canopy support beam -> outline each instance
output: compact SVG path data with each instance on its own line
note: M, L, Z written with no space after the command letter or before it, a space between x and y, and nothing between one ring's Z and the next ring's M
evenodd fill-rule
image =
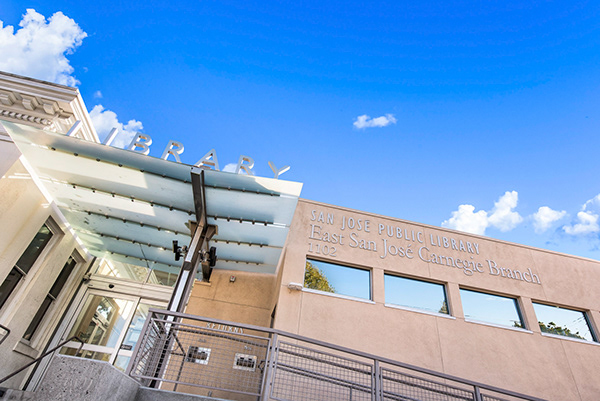
M197 272L199 272L199 263L202 273L203 281L209 282L212 271L212 268L206 256L208 253L208 243L213 236L217 233L217 226L207 224L207 218L204 179L204 171L197 172L192 170L191 178L196 218L196 223L193 228L193 233L191 241L184 259L183 265L175 286L171 299L169 303L168 310L174 312L184 312Z

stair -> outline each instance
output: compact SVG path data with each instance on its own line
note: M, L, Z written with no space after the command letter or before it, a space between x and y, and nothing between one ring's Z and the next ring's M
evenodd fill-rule
M30 392L8 389L0 389L0 393L4 390L4 395L0 395L0 401L10 400L19 401L228 401L222 399L204 396L186 394L141 387L140 384L113 366L106 362L61 355L56 355L52 360L36 392Z
M26 391L4 388L0 388L0 401L31 401L35 400L35 393Z

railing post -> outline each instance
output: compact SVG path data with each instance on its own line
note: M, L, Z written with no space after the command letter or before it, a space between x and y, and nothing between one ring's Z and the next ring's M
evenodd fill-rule
M481 394L479 386L474 386L475 401L483 401L483 398Z
M73 340L77 340L80 344L80 345L76 353L76 356L80 355L80 353L83 347L84 343L78 336L73 336L57 345L40 356L27 364L21 368L13 372L4 378L0 379L0 384L7 380L15 376L29 367L33 365L38 365L42 359L58 350L68 343Z
M0 325L0 329L4 330L5 332L2 338L1 340L0 338L0 344L1 344L7 339L10 334L11 330L7 327L3 325Z
M129 363L125 372L127 376L130 376L131 372L137 363L138 355L141 351L142 345L147 339L148 334L148 328L152 319L154 315L154 312L150 312L144 324L142 329L141 334L135 346Z
M265 373L263 383L261 390L261 401L267 401L271 392L273 376L274 366L276 358L278 342L278 334L273 332L271 339L271 344L268 351L267 359L265 362Z
M382 377L380 373L380 369L379 360L375 359L374 361L373 370L374 368L373 375L374 398L374 401L381 401L382 391Z

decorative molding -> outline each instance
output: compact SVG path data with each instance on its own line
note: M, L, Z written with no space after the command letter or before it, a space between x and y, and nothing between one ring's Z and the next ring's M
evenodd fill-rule
M81 129L75 136L96 142L100 142L93 126L85 105L77 88L65 86L0 71L0 118L9 121L34 126L38 128L62 134L66 134L76 121L81 120L83 125Z
M0 116L7 117L13 119L32 123L40 125L44 127L48 127L52 125L52 121L48 119L40 117L33 116L25 113L21 113L13 111L0 108Z

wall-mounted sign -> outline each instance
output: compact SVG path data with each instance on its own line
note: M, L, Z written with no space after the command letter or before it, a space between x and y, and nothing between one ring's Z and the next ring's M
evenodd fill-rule
M428 263L459 270L468 276L483 274L535 284L541 284L539 275L533 272L531 268L520 268L501 266L494 260L480 256L480 243L447 235L432 234L426 235L424 231L405 225L373 222L368 218L342 215L341 219L333 213L311 210L308 238L308 253L336 258L345 247L354 248L376 255L381 259L396 258L416 259Z
M128 150L137 152L145 155L149 155L152 139L149 135L141 133L137 133L126 148ZM183 144L177 141L170 140L164 150L161 159L168 160L170 156L176 162L181 163L180 155L184 152L184 148ZM216 149L212 149L193 165L197 167L206 167L219 171L220 170ZM253 169L254 165L254 160L250 157L245 155L241 155L238 160L234 173L239 174L244 173L248 175L254 175ZM269 161L268 164L274 174L274 178L278 179L280 175L288 171L290 166L285 166L281 168L277 168L273 162ZM102 144L110 145L116 136L117 131L113 129Z

